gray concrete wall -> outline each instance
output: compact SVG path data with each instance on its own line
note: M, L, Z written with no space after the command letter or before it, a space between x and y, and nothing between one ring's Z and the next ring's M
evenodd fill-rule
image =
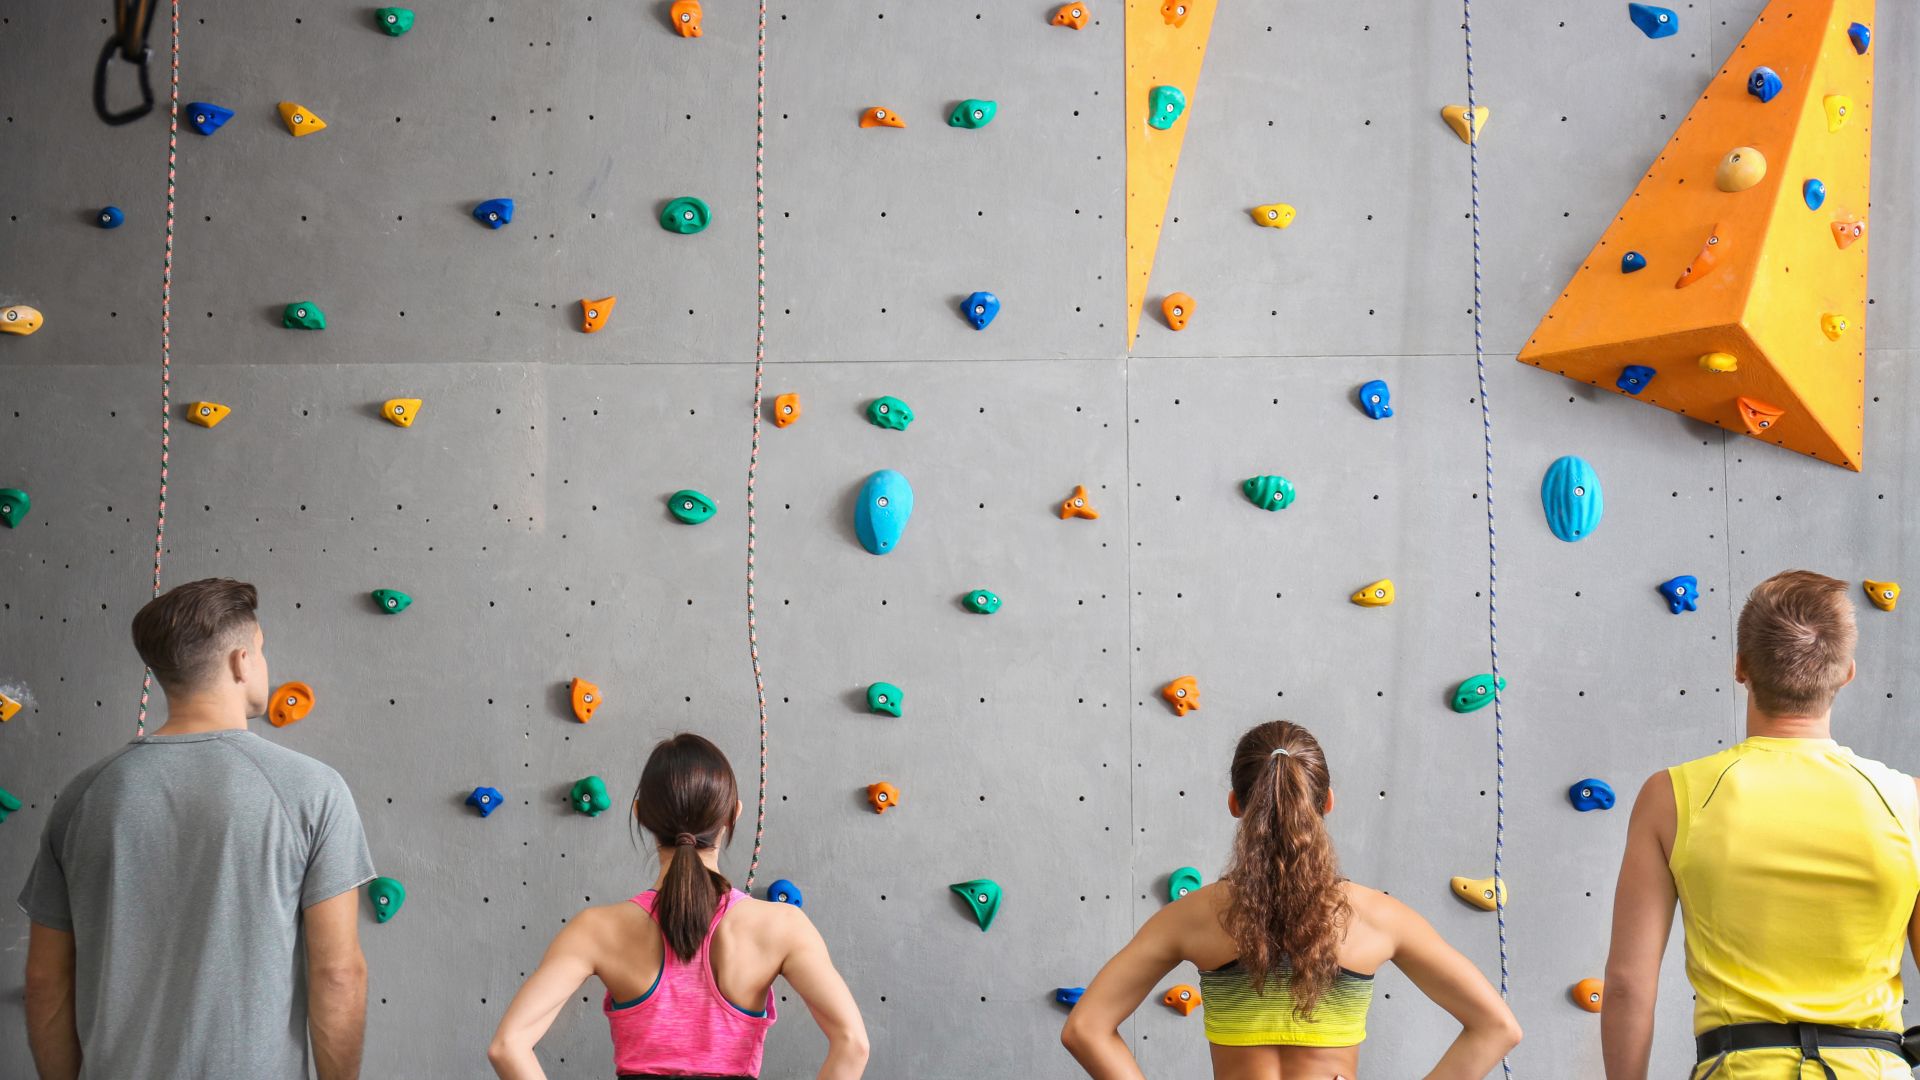
M1231 834L1222 792L1230 743L1249 724L1283 715L1313 725L1330 748L1341 803L1331 821L1348 873L1412 902L1490 974L1498 968L1493 919L1450 898L1447 877L1492 870L1494 721L1445 709L1449 689L1487 666L1480 408L1473 362L1466 156L1436 112L1464 95L1456 9L1388 2L1222 5L1150 294L1191 292L1199 314L1177 337L1149 313L1134 353L1124 351L1122 47L1116 0L1081 34L1049 28L1050 2L772 4L767 143L769 393L801 392L806 419L764 437L758 590L772 720L768 831L761 877L797 880L868 1017L876 1077L1072 1076L1050 990L1084 982L1158 904L1174 867L1218 875ZM315 714L269 736L340 768L358 795L380 869L409 884L407 911L364 935L373 969L368 1076L476 1076L501 1009L564 917L643 888L653 872L614 817L579 819L560 800L589 771L626 790L652 740L681 727L715 736L751 786L757 745L742 600L754 305L754 12L715 1L697 44L667 33L663 3L431 4L399 41L373 32L368 6L187 2L182 93L239 111L213 139L181 134L167 582L220 573L259 581L275 674L316 686ZM1880 4L1867 472L1856 476L1512 363L1511 355L1763 3L1697 0L1674 39L1646 41L1613 2L1485 0L1475 8L1480 93L1495 111L1483 143L1488 352L1497 441L1513 1001L1530 1035L1513 1060L1519 1076L1599 1076L1597 1021L1566 1000L1573 981L1600 973L1624 813L1576 815L1564 788L1590 774L1630 793L1651 770L1738 739L1741 700L1729 676L1733 614L1749 586L1799 564L1851 578L1908 578L1920 433L1907 408L1913 376L1920 25L1908 5ZM33 338L0 338L0 484L32 491L33 516L0 539L0 680L33 703L0 733L0 782L28 805L0 828L0 894L17 891L52 799L67 777L132 734L140 672L124 627L149 590L157 454L165 122L106 130L85 103L103 27L90 7L0 3L0 303L31 302L49 321ZM1910 771L1911 616L1864 611L1860 682L1841 699L1842 739ZM1369 1076L1417 1075L1453 1036L1449 1019L1388 971L1363 1059ZM1546 463L1567 452L1591 459L1606 483L1607 521L1573 547L1546 532L1535 492ZM848 521L855 486L878 467L905 471L919 498L905 544L884 560L860 552ZM1129 1031L1150 1076L1202 1075L1200 1023L1148 1003ZM591 989L543 1045L552 1076L605 1076L610 1051ZM8 904L0 920L0 1064L25 1061L18 994L27 925ZM794 999L770 1041L768 1076L809 1076L822 1043ZM1688 999L1675 956L1663 992L1656 1070L1674 1076L1687 1053ZM1006 887L1000 920L983 936L946 885L983 875ZM1236 484L1265 471L1292 476L1301 496L1285 514L1252 512ZM716 224L691 239L657 229L663 200L700 194ZM589 727L569 719L563 684L576 673L602 683L610 701ZM1685 571L1709 590L1697 615L1669 616L1653 585ZM963 96L996 97L1001 115L980 133L946 129L945 110ZM881 393L909 400L919 417L905 434L869 427L860 409ZM856 693L882 677L907 689L904 720L866 716ZM1175 720L1155 692L1182 673L1202 679L1205 709ZM663 511L680 486L715 497L715 520L688 530ZM272 112L283 97L317 109L330 130L293 141ZM953 305L983 287L1007 305L990 331L969 330ZM1370 423L1351 397L1371 377L1392 382L1399 415ZM279 329L280 306L318 300L332 321L320 335ZM1249 227L1246 207L1283 198L1301 211L1284 234ZM495 234L465 216L492 195L516 197L519 216ZM1381 575L1399 582L1396 607L1363 612L1346 595ZM578 335L576 299L621 298L607 331ZM204 397L236 410L213 432L183 424L178 405ZM380 423L374 409L394 395L426 400L411 431ZM507 791L511 805L483 822L459 802L478 783ZM1052 508L1083 482L1103 519L1060 523ZM860 797L876 778L900 785L904 807L879 819ZM410 591L413 609L385 620L364 597L378 585ZM882 103L907 115L906 131L861 131L857 112ZM978 585L1007 601L991 620L957 606ZM129 213L116 233L89 223L107 202Z

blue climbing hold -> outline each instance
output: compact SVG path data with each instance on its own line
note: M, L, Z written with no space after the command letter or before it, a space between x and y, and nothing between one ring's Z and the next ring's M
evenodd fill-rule
M1056 1002L1070 1007L1078 1003L1085 991L1085 987L1061 987L1056 989L1054 996Z
M487 817L504 803L504 795L495 788L484 786L474 788L465 801L466 804L475 808L483 819Z
M855 521L856 533L861 544L871 554L886 555L898 544L913 510L913 491L906 478L895 470L881 470L872 474L865 482L860 492Z
M1627 365L1623 369L1616 383L1617 387L1624 392L1636 396L1646 388L1657 373L1655 369L1641 365Z
M1580 457L1562 456L1550 466L1543 478L1541 496L1547 522L1554 535L1564 542L1577 542L1587 537L1600 522L1604 507L1599 478L1591 466Z
M1390 388L1385 381L1376 379L1365 383L1359 390L1359 402L1361 407L1370 418L1380 420L1392 417L1394 413L1392 408Z
M962 306L962 312L974 329L983 330L989 326L1000 311L1001 303L995 294L985 291L976 291L969 296Z
M1848 36L1857 53L1863 55L1868 52L1871 41L1871 31L1869 27L1859 22L1853 22L1848 29Z
M1816 211L1823 207L1826 197L1826 191L1823 181L1816 178L1806 180L1803 185L1803 198L1809 210Z
M1621 270L1623 274L1629 274L1646 268L1647 264L1646 257L1637 251L1628 251L1621 258Z
M1583 812L1612 809L1617 797L1608 782L1595 778L1582 779L1570 787L1568 794L1570 801L1576 810Z
M1659 591L1667 600L1673 614L1696 611L1699 592L1699 585L1696 577L1692 575L1681 575L1659 584Z
M1757 98L1763 103L1769 102L1783 90L1783 83L1779 75L1771 68L1763 65L1755 68L1749 75L1747 86L1748 93Z
M493 229L499 229L511 221L514 213L514 201L510 198L497 198L484 201L477 205L472 212L475 219Z
M109 205L103 208L97 213L97 225L103 229L112 229L120 227L124 222L124 213L119 207Z
M1641 3L1628 3L1630 20L1649 38L1654 39L1672 36L1678 32L1678 16L1673 10Z
M804 907L804 897L800 889L792 881L785 879L777 879L768 887L767 898L770 901L790 904L796 907Z
M211 135L235 115L232 110L205 102L192 102L186 107L191 126L203 136Z

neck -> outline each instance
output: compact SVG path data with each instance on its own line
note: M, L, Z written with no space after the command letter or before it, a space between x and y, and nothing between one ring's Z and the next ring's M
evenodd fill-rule
M244 702L232 696L197 695L167 692L168 723L152 734L158 736L184 735L235 730L246 730L248 718Z
M668 870L679 855L680 849L673 847L659 847L657 851L660 864L660 873L653 886L657 890L664 881ZM701 862L709 871L719 872L719 848L715 847L707 849L693 849Z
M1831 710L1815 716L1803 717L1789 717L1771 716L1758 710L1749 698L1746 729L1748 737L1761 737L1803 739L1831 739Z

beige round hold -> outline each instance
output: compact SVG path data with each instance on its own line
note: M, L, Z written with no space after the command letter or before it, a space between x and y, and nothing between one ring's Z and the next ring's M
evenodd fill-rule
M1721 160L1716 171L1716 185L1723 192L1735 193L1747 190L1759 184L1766 176L1767 164L1764 156L1758 149L1748 146L1741 146L1729 151Z

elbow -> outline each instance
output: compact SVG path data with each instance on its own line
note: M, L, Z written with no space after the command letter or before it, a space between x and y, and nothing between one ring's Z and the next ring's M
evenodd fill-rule
M516 1056L518 1049L507 1041L503 1036L496 1034L495 1038L490 1042L487 1052L488 1061L497 1071Z
M1085 1023L1080 1020L1077 1015L1070 1015L1062 1030L1060 1040L1063 1047L1078 1060L1093 1040L1093 1034Z
M1524 1037L1524 1033L1516 1018L1509 1012L1504 1019L1496 1034L1503 1048L1502 1057L1517 1047Z
M356 953L353 957L340 959L309 969L308 976L310 992L326 994L353 993L364 993L368 975L368 969L363 956Z

